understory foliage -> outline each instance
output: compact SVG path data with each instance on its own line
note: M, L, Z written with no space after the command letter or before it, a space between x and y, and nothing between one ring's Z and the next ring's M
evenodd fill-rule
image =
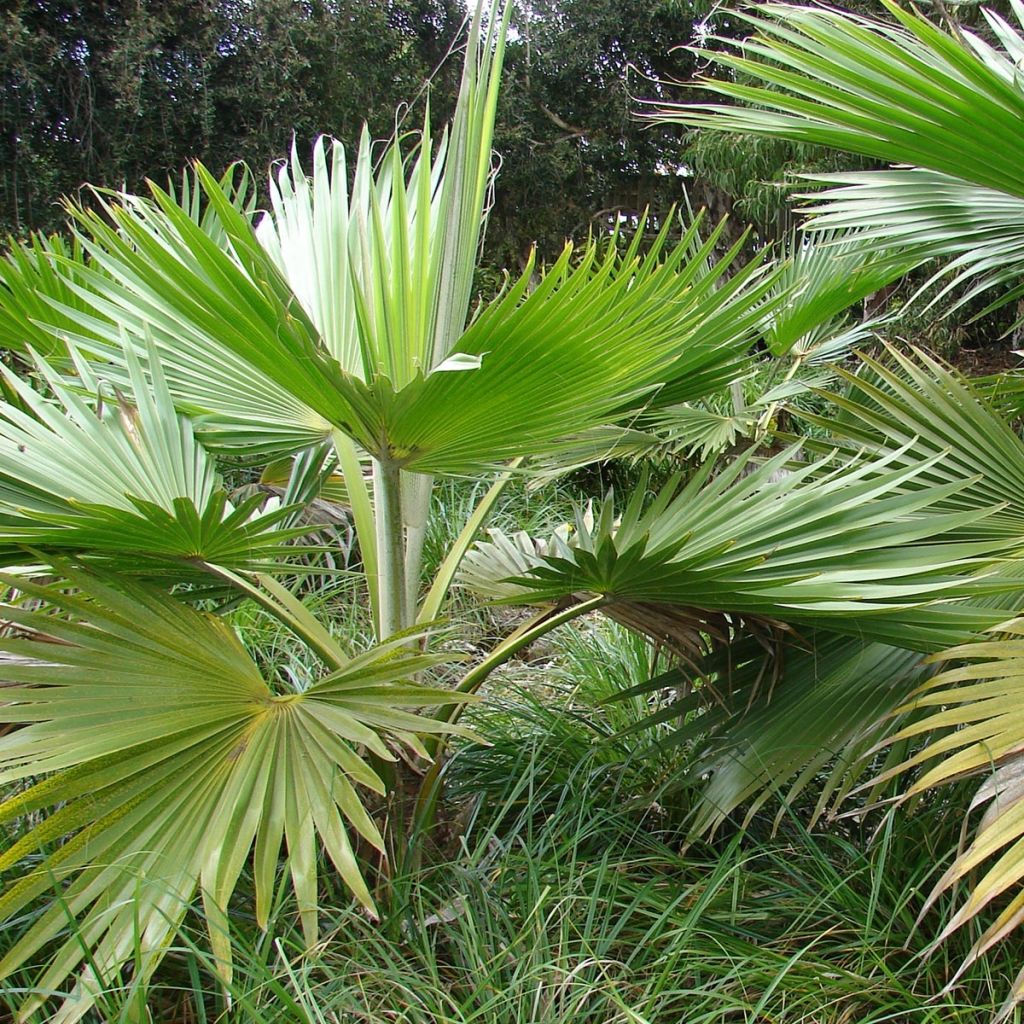
M691 123L843 148L902 166L831 179L808 233L746 260L720 224L666 217L654 240L613 230L541 266L534 258L488 302L474 297L474 273L495 172L491 151L508 18L494 5L473 15L456 111L446 132L346 147L319 139L308 176L299 149L273 168L262 211L251 172L236 166L219 179L198 163L174 185L69 204L68 234L16 245L0 265L0 339L10 350L0 409L0 544L5 592L0 752L6 886L0 909L13 935L0 960L18 1020L142 1019L172 993L157 978L189 986L197 1019L378 1019L400 1004L410 1020L620 1020L806 1018L947 1020L1024 991L1009 936L1024 915L1020 700L1024 444L998 401L922 351L880 342L899 328L893 315L859 316L864 299L933 259L940 299L997 288L1017 298L1018 249L1022 34L993 16L1002 52L893 8L894 27L827 10L770 6L747 17L757 34L708 87L742 102L663 111ZM514 488L579 472L613 457L632 461L627 493L598 494L541 524L489 520ZM991 161L970 144L980 130L1012 151ZM952 840L986 807L968 846ZM965 804L962 780L985 777Z

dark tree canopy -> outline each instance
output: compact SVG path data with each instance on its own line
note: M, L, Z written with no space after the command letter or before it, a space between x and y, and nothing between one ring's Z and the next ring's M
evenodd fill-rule
M302 146L322 131L354 143L365 119L375 137L391 134L396 106L415 104L408 126L419 123L426 81L431 75L431 117L442 121L453 105L457 62L444 58L458 42L466 8L457 0L207 0L12 0L0 20L0 65L3 69L0 109L0 227L19 233L60 223L59 195L75 191L83 182L138 188L146 177L160 180L197 156L216 170L239 158L258 170L287 149L294 134ZM496 145L503 162L489 242L494 260L515 263L535 239L547 254L617 210L664 209L682 196L675 170L683 161L680 132L646 127L635 116L638 99L666 95L658 80L689 78L693 58L677 46L689 41L704 8L671 0L530 0L515 9Z
M139 189L146 177L161 181L197 157L217 172L240 158L258 173L288 150L294 136L302 151L322 131L353 145L365 120L375 138L392 134L396 107L408 112L404 128L418 128L429 81L431 119L440 124L453 108L457 59L445 59L458 45L466 11L462 0L10 0L0 15L0 233L55 228L63 221L58 199L86 182ZM489 263L500 266L520 264L534 242L545 259L556 253L566 237L578 237L624 218L628 225L648 206L657 219L687 191L694 206L708 206L714 219L730 212L736 228L753 221L763 237L776 237L786 224L787 191L779 186L796 171L849 165L849 159L795 146L645 124L636 115L645 100L684 100L695 95L685 84L700 72L699 60L684 46L711 33L737 35L745 26L706 0L515 0L495 144L502 162L487 241ZM875 0L851 0L876 14Z
M579 236L620 214L637 215L649 206L656 215L683 198L678 172L684 162L683 134L676 128L656 128L639 121L637 111L644 99L680 98L684 91L669 84L691 78L694 58L680 46L692 40L694 22L704 11L702 4L655 0L646 4L630 0L529 0L516 7L496 145L504 161L491 223L492 244L506 263L521 257L533 240L548 254L567 236Z
M394 108L415 98L459 31L464 13L456 0L192 0L13 0L0 18L0 66L3 70L0 109L0 225L18 233L59 223L55 200L86 182L135 188L148 176L159 180L196 156L217 170L240 158L258 169L286 151L294 134L301 143L324 131L353 142L365 118L374 134L386 137L394 128ZM439 79L439 92L451 92L449 67ZM446 95L437 104L439 118L445 113Z

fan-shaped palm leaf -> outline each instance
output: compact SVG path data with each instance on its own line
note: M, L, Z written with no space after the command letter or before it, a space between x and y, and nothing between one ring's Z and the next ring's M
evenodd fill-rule
M466 698L407 681L439 661L436 657L409 653L399 642L350 659L326 638L332 661L318 681L300 693L264 678L224 620L202 613L142 584L124 584L59 563L68 583L46 587L9 580L51 611L5 606L4 616L29 633L29 638L3 640L5 689L0 721L24 726L0 738L0 783L27 783L0 805L0 820L9 821L46 810L47 816L0 855L0 868L38 857L0 898L0 913L7 920L49 893L52 901L0 961L0 975L10 974L56 941L57 949L37 983L40 993L51 993L77 972L78 982L55 1020L74 1021L87 1011L95 992L132 958L144 980L162 957L197 890L201 891L213 947L226 977L232 969L226 904L251 853L259 920L266 921L284 840L288 850L287 866L308 940L317 936L317 841L360 903L374 907L353 851L351 831L378 849L382 841L356 789L383 792L383 783L357 752L362 747L388 760L396 743L422 753L417 734L453 728L401 709ZM25 1015L46 997L42 994L23 1008Z
M893 164L916 165L906 169L822 177L842 187L819 194L820 228L867 227L880 246L912 244L930 255L957 257L948 270L955 285L974 280L967 297L995 284L1020 279L1024 264L1020 227L1024 218L1024 90L1017 66L1024 48L1022 33L993 12L984 13L1002 49L997 49L964 28L956 40L924 18L882 0L897 24L886 24L837 10L770 4L736 16L755 28L755 36L743 41L720 39L726 50L704 54L734 74L701 83L707 89L741 102L742 106L709 103L666 108L654 115L708 129L779 137L851 151ZM1024 6L1013 0L1014 15L1024 25Z
M130 572L170 571L179 579L191 576L208 564L230 569L264 568L286 553L285 542L304 531L278 529L289 508L261 514L254 499L233 507L210 457L195 440L190 422L176 413L158 364L152 360L149 380L132 353L127 354L134 405L116 391L91 403L68 389L45 361L37 360L37 372L55 399L48 401L5 366L0 371L21 406L0 404L0 558L8 564L26 561L25 546L33 547L34 553L75 552L99 556Z
M836 360L847 353L844 347L836 345L835 340L847 325L843 313L911 270L922 260L909 244L903 251L886 251L864 230L818 234L811 238L801 238L793 233L787 240L781 256L787 260L776 287L787 294L785 302L770 313L765 332L765 342L774 356L782 356L791 352L803 362L823 355ZM846 335L846 343L865 339L858 334Z
M792 448L756 466L747 453L713 476L710 462L681 489L674 479L643 509L643 490L637 491L618 522L609 499L592 522L580 515L571 538L557 535L540 547L526 540L510 541L497 534L468 555L462 577L464 584L493 599L543 604L582 595L603 595L608 610L621 606L671 606L697 612L737 614L819 626L856 635L869 628L873 637L912 649L937 650L950 637L969 635L999 615L951 600L1014 586L1001 580L963 579L979 566L978 556L997 550L1002 542L953 543L944 535L988 515L979 508L939 515L928 507L957 493L967 485L964 480L913 490L906 485L933 464L928 460L896 470L902 451L858 464L799 463Z

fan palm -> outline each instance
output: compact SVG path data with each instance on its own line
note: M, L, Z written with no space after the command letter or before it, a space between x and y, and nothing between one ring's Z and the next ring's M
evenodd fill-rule
M1022 133L1024 125L1024 90L1019 69L1024 52L1024 4L1011 0L1016 26L992 11L984 13L994 44L965 29L953 38L923 18L882 0L894 20L886 24L830 9L767 5L740 15L755 32L741 44L720 39L725 49L706 53L724 73L701 84L738 104L710 103L663 109L656 116L711 130L738 131L803 141L858 153L895 165L887 169L817 178L827 188L812 195L810 231L856 228L882 245L918 245L945 262L933 279L949 278L937 298L955 293L958 305L987 290L999 289L990 307L1017 299L1022 292L1024 191ZM914 717L895 736L901 744L927 733L931 740L918 752L892 757L882 779L928 764L907 791L909 796L966 774L990 772L974 801L989 804L973 844L959 855L935 892L941 892L989 860L990 868L970 883L971 894L939 937L960 926L1024 878L1024 828L1020 823L1018 751L1024 738L1019 719L1019 622L999 627L1006 638L954 649L943 657L969 662L924 683L917 700L892 703ZM1018 437L974 392L934 361L919 355L916 360L899 359L895 370L873 362L860 377L850 378L851 392L827 425L854 446L901 452L911 463L930 452L944 455L917 483L973 478L969 486L941 506L959 510L1000 499L1006 506L979 528L1019 544L1024 452ZM973 958L1021 922L1021 896L1016 894L979 939ZM1008 613L1020 611L1019 591L991 601ZM1024 995L1024 970L1014 985L1013 997Z
M7 373L8 404L0 416L0 552L12 572L7 583L49 612L12 599L7 617L26 634L6 642L12 656L0 719L22 727L0 738L0 776L8 785L46 775L2 807L7 819L49 809L49 816L4 853L4 867L29 864L0 907L16 915L38 897L52 900L0 965L8 973L57 942L38 987L51 992L76 977L59 1019L76 1020L129 959L143 978L155 968L189 903L199 892L224 974L231 972L225 906L250 855L263 915L282 843L307 937L316 932L316 837L359 902L374 906L354 851L382 843L357 789L381 792L397 750L436 756L460 709L493 667L540 633L598 606L650 634L654 622L695 657L706 633L739 625L871 632L895 645L928 651L966 640L1006 616L972 599L1007 584L985 572L1007 537L983 529L1000 500L968 499L970 479L939 479L941 455L880 446L876 457L809 461L793 449L758 467L752 457L630 502L618 524L610 504L544 558L502 564L498 542L478 549L466 571L541 604L537 617L468 671L454 691L433 686L423 630L438 615L455 574L504 482L523 459L559 453L588 431L713 394L748 372L751 346L789 295L764 256L738 267L739 246L716 257L721 231L692 223L674 245L671 220L645 251L640 238L569 248L547 269L533 266L470 315L472 275L492 172L490 144L505 27L492 7L485 32L477 9L453 126L436 145L427 127L410 153L396 138L377 160L364 137L350 172L339 144L320 141L308 179L296 153L274 173L269 211L257 215L246 176L215 177L198 165L180 187L138 196L102 193L95 208L71 207L75 240L20 246L0 268L3 339L29 353L46 397ZM332 469L340 470L357 534L378 645L353 656L282 582L298 515ZM308 687L265 676L205 600L224 591L258 602L300 638L317 666ZM423 540L434 477L470 474L494 480L425 593L420 590ZM223 454L292 460L283 506L269 512L228 498L214 462ZM111 729L105 701L123 701L132 729ZM815 302L827 321L842 304L827 287ZM405 708L441 706L425 718ZM33 582L40 567L57 582Z

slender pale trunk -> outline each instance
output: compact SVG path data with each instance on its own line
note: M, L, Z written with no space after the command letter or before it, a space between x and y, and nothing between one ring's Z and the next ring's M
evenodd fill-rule
M383 640L411 624L406 600L405 559L405 534L402 510L401 472L397 464L391 461L373 460L373 476L378 566L377 584L379 613L378 640Z
M405 529L405 603L411 624L417 620L417 613L420 600L420 589L422 577L424 544L426 537L434 478L425 474L402 472L402 510Z

